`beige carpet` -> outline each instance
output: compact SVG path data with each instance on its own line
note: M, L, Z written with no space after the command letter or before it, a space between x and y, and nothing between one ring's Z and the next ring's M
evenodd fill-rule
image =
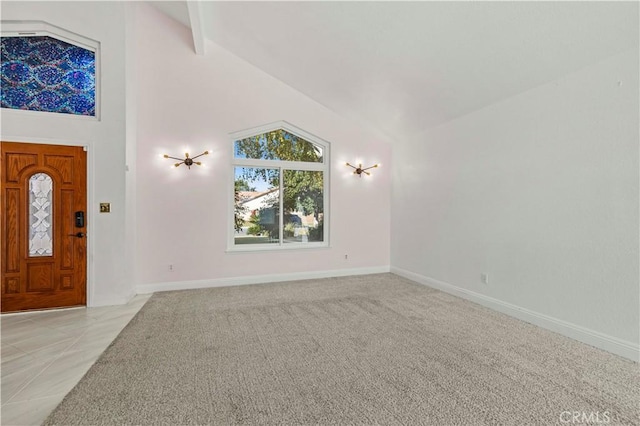
M247 286L159 293L153 296L44 424L79 425L120 424L136 425L229 424L382 424L387 425L576 424L574 414L579 413L578 423L639 424L639 389L638 364L390 274Z

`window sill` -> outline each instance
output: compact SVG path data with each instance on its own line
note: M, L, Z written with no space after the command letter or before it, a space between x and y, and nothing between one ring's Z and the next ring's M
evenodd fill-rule
M289 243L291 244L279 245L274 244L272 245L249 245L228 247L224 252L230 254L255 253L262 253L286 251L293 251L326 249L330 248L329 243Z

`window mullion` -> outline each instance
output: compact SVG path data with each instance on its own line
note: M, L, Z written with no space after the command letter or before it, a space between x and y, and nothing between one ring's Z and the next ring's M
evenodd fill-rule
M279 245L282 246L284 241L284 202L283 204L284 196L284 185L283 170L282 166L279 169L279 228Z
M291 162L276 160L248 159L235 158L232 163L237 166L248 167L255 167L274 168L283 167L290 170L299 170L322 171L326 169L326 166L321 163Z

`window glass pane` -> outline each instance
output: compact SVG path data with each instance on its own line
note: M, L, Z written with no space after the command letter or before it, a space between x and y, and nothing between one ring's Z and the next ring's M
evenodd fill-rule
M235 158L293 161L323 163L323 149L318 146L284 130L279 129L259 135L235 141L234 144L234 152Z
M280 174L278 169L243 167L235 167L234 196L234 244L279 244L279 218L280 192L279 188Z
M283 243L294 243L319 242L323 241L323 221L324 217L323 206L323 171L283 170L283 183L284 187L283 196L284 221L283 226Z
M76 46L48 36L1 37L1 71L2 85L1 106L5 108L52 112L80 115L95 116L95 55L93 51Z
M53 182L50 176L44 173L38 173L29 178L29 203L30 207L29 222L29 257L52 256L53 254L52 217L52 204Z

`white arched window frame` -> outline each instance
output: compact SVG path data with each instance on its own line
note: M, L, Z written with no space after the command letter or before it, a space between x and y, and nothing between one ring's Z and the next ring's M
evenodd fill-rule
M228 250L233 252L321 248L329 246L330 213L329 208L330 192L330 143L285 121L273 123L230 134L232 155L232 171L229 183L230 194L228 198L230 201L228 227ZM306 241L294 242L288 241L284 238L285 226L285 214L279 214L279 234L277 242L268 244L236 244L237 233L234 226L235 190L236 171L238 167L278 169L280 178L280 184L276 194L279 198L280 212L283 208L283 175L289 171L300 171L321 172L323 177L322 194L322 241ZM293 161L239 158L235 157L235 142L241 140L281 129L322 149L322 162L314 162ZM304 239L304 234L300 239Z
M71 114L64 114L65 118L84 120L100 120L101 99L100 50L100 44L99 42L48 23L43 21L19 21L1 20L0 25L1 30L0 32L2 37L27 37L48 36L62 41L94 52L95 56L95 116ZM51 114L51 112L13 109L3 108L3 113L16 114L32 114L36 115L45 114Z

